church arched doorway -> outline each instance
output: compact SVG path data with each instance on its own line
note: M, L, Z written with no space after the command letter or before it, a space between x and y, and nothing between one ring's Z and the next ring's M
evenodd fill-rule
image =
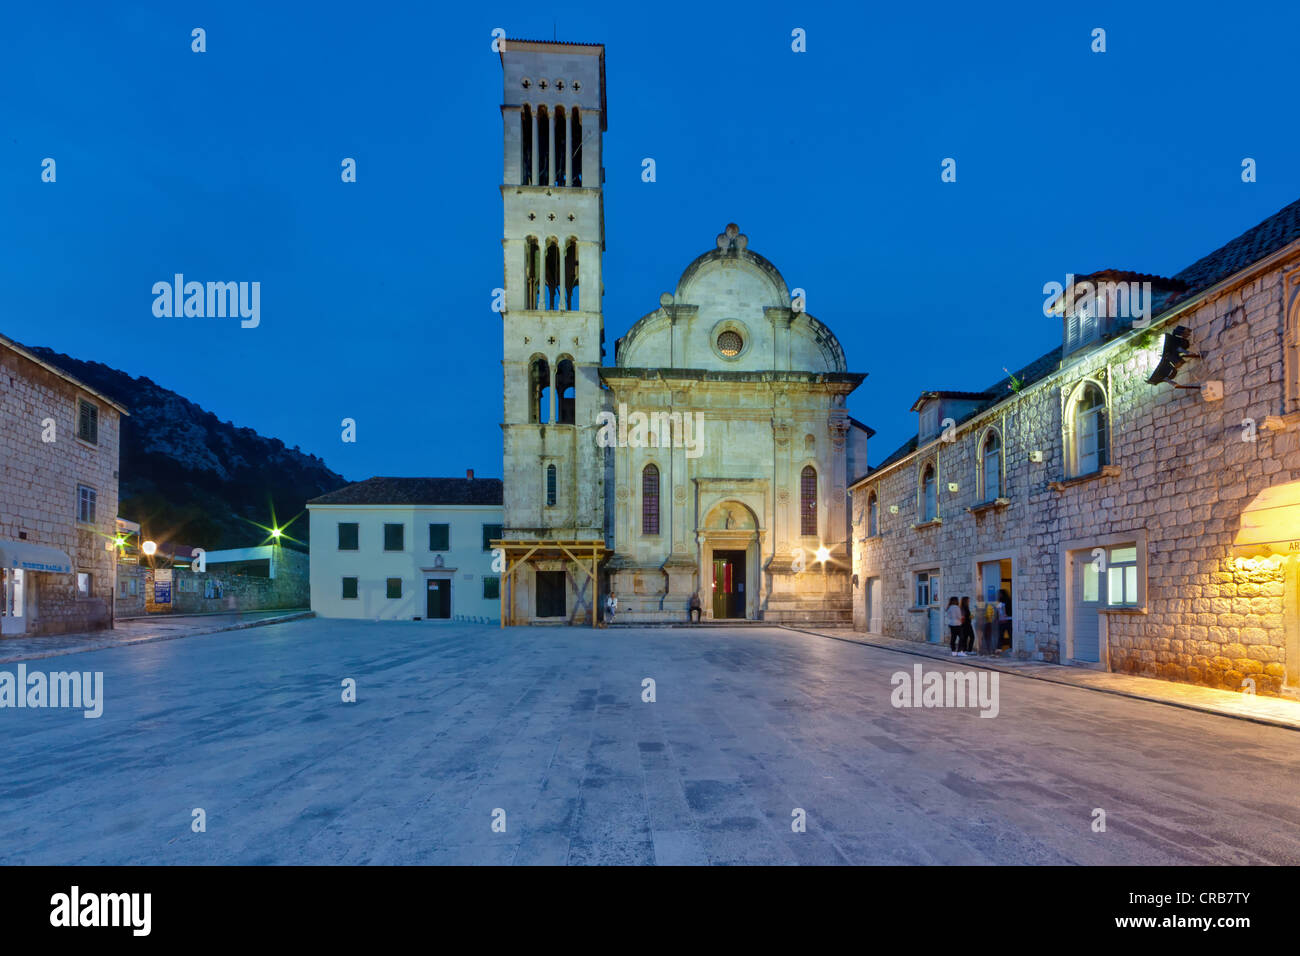
M710 511L701 530L701 564L702 602L705 610L713 620L758 618L759 538L757 517L747 506L735 501L723 501Z

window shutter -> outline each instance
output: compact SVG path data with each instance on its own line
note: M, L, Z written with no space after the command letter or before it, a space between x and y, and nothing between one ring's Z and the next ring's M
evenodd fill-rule
M1078 313L1077 312L1068 316L1066 320L1065 351L1067 354L1073 351L1080 343L1080 325Z
M1081 317L1079 345L1082 345L1092 341L1098 336L1098 317L1089 310Z

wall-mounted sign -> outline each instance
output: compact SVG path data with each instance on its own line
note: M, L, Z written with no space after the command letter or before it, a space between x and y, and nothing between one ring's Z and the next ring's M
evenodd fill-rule
M173 572L172 568L162 568L154 570L154 604L171 604Z

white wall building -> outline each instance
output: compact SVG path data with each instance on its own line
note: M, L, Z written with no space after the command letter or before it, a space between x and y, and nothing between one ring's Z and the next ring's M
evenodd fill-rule
M471 470L466 478L371 478L309 501L311 608L320 617L383 620L474 620L498 624L500 575L492 569L493 555L487 542L502 535L502 480L475 478Z

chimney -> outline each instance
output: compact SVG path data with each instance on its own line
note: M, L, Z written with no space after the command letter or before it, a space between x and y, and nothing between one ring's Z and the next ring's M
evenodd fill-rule
M466 475L467 479L472 480L474 477L474 473L473 469L467 469Z

